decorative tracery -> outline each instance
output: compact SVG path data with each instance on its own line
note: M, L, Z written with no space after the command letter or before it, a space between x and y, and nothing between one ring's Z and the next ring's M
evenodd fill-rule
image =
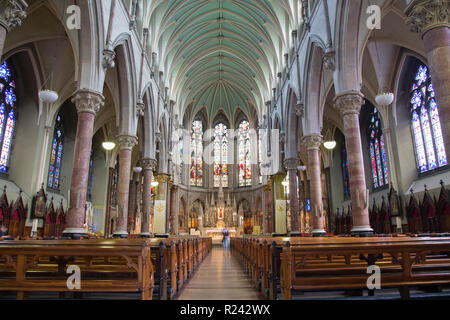
M62 158L63 154L64 138L64 128L61 114L59 113L56 119L53 138L52 142L52 146L50 158L50 162L48 176L48 187L49 187L55 190L59 190L60 183L61 169Z
M16 87L12 72L6 61L0 67L0 144L1 142L0 149L1 150L0 157L0 172L7 173L14 130L15 124L15 108L16 98L15 91Z
M228 167L227 163L228 151L228 133L227 126L222 123L215 125L214 134L214 187L228 187Z
M250 128L249 122L244 120L240 123L239 128L239 187L247 186L251 186L251 177L252 171L251 173L250 152L250 136L249 132Z
M191 138L191 156L190 179L190 186L203 186L203 159L202 161L203 153L203 127L201 121L194 121L192 125Z
M418 172L423 173L447 165L447 161L440 121L438 106L435 99L435 94L428 68L426 66L420 65L414 78L411 90L410 108L412 129L414 140Z
M389 178L387 164L385 145L384 137L382 132L381 123L378 111L375 107L371 106L371 112L369 118L369 124L367 132L368 136L369 150L370 160L370 164L372 175L373 184L374 188L379 188L389 184Z

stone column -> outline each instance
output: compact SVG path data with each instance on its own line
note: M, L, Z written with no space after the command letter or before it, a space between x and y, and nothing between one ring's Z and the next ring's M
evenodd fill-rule
M159 183L157 188L156 195L157 193L156 199L159 200L164 200L166 204L165 209L165 221L164 232L157 232L160 233L167 233L168 231L168 202L168 184L170 179L170 175L166 173L159 173L156 177L157 182ZM155 223L153 223L154 229L155 227Z
M263 187L264 191L265 205L265 210L266 228L265 233L272 233L274 232L273 225L273 200L272 187L272 183L270 179L269 178L268 184Z
M157 160L153 159L146 158L142 160L142 165L144 181L143 196L142 194L143 199L143 203L141 223L141 230L140 237L150 238L149 225L151 208L152 204L151 199L151 190L152 186L151 185L153 176L153 172L157 166Z
M2 57L6 34L14 28L21 25L23 20L27 17L25 10L28 8L28 4L23 0L0 0L0 58Z
M139 191L139 189L140 173L136 172L133 172L133 178L130 184L129 190L128 215L128 233L132 233L135 229L136 214L137 208L137 203L138 199L137 195Z
M324 236L326 233L323 227L323 213L322 192L321 177L320 164L319 149L323 141L322 135L311 135L303 137L302 141L308 152L308 167L310 175L311 202L312 216L312 231L313 236Z
M436 96L436 101L439 107L441 125L448 162L450 158L450 22L449 18L450 6L450 1L430 0L412 0L404 12L408 16L406 23L410 25L412 31L421 33L424 44L427 54L428 65L432 79L432 81Z
M172 235L176 235L177 233L178 228L177 224L178 220L177 218L176 203L176 198L177 194L178 186L172 184L170 190L170 212L169 221L171 228L170 227L170 232Z
M67 215L66 226L64 232L64 236L70 237L76 239L85 234L84 228L86 199L88 180L89 166L91 151L93 130L95 115L104 103L104 97L100 93L87 90L78 90L72 100L76 107L78 115L77 128L75 140L73 165L70 190L69 209Z
M366 184L362 149L359 120L359 114L364 101L364 97L360 92L354 91L349 91L337 95L334 100L334 107L340 112L343 117L344 125L344 130L349 166L349 173L352 209L353 223L352 234L367 235L373 234L373 230L370 226L368 208L369 204L368 193Z
M113 236L117 238L126 238L128 234L127 230L128 212L129 190L131 167L131 160L132 150L137 143L138 142L137 137L129 135L119 135L117 139L119 147L119 173L117 191L117 197L118 215L114 233Z
M297 188L297 169L300 163L299 159L292 158L290 159L286 159L284 163L288 174L289 184L289 195L291 218L291 236L296 234L300 234L299 211L299 202Z

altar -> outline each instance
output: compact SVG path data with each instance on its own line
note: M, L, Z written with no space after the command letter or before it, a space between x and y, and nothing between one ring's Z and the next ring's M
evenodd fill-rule
M220 244L222 243L223 235L223 228L208 228L203 230L202 234L207 237L211 237L212 239L213 244ZM236 230L233 228L227 229L230 237L236 237Z

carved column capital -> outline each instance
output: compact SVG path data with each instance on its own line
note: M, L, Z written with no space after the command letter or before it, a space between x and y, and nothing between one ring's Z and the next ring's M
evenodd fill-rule
M289 158L284 160L284 165L287 170L293 170L293 169L297 170L297 169L300 164L300 160L296 158Z
M0 25L2 26L9 32L14 28L20 26L23 20L27 17L26 10L28 8L28 4L23 0L0 0Z
M138 139L136 136L128 135L120 135L115 139L117 139L119 147L119 150L132 150L138 143Z
M327 48L326 52L323 55L323 62L326 69L333 71L335 71L336 67L336 54L335 50L331 48Z
M345 92L336 96L334 100L334 108L340 112L342 116L349 114L359 114L362 106L364 102L364 96L360 92L354 91L349 92Z
M308 149L306 150L318 150L322 144L323 143L323 139L322 135L316 134L315 135L311 135L305 136L301 139L303 145Z
M168 174L164 173L160 173L158 174L157 174L155 178L158 183L166 183L170 181L171 176Z
M81 89L76 92L71 101L75 104L78 113L90 113L95 115L104 104L105 98L101 93L85 89Z
M143 170L150 170L154 171L157 167L157 160L149 158L145 158L140 162L142 162L142 166Z
M143 117L144 115L145 105L143 101L139 101L136 105L136 115L139 117Z
M450 11L450 1L446 0L413 0L408 6L405 11L407 18L405 23L409 25L412 32L418 32L422 34L422 36L429 30L440 27L450 27L449 13Z
M304 103L303 103L299 101L298 101L295 106L295 112L297 116L302 118L304 115Z
M106 69L113 69L115 66L115 60L116 54L114 50L110 49L104 49L103 52L103 68Z

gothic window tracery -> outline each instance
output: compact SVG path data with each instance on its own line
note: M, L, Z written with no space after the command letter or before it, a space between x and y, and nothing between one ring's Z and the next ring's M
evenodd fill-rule
M48 176L48 187L55 190L59 190L60 185L61 171L62 158L63 154L64 140L64 127L61 113L57 114L52 142L50 158L50 162Z
M249 132L250 128L249 122L244 120L240 123L239 128L239 186L242 187L247 186L251 186L251 179L252 171L251 173L250 152L250 136Z
M192 126L191 135L191 155L190 178L190 186L203 186L203 159L202 161L203 153L203 127L201 121L198 120L193 122Z
M371 108L369 118L369 123L367 131L369 148L370 164L373 186L376 189L385 186L389 184L389 179L385 146L385 142L384 137L382 131L381 122L378 111L374 106L370 105Z
M411 124L414 140L414 144L418 171L422 173L436 169L447 165L447 161L438 108L435 98L435 94L428 68L424 65L420 65L416 73L411 88L410 101Z
M220 123L215 126L214 133L214 187L220 187L221 184L223 188L224 187L228 187L228 167L227 163L228 151L228 130L226 124Z
M0 172L6 174L9 168L8 167L10 158L10 154L15 125L16 117L15 110L17 97L16 99L15 91L16 87L12 70L5 61L0 67L0 144Z

